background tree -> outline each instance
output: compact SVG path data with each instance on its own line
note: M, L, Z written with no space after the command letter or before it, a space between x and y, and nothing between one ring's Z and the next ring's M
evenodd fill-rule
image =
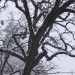
M23 74L21 75L29 75L31 74L33 69L37 66L42 58L45 57L47 61L50 61L55 57L60 54L64 54L69 56L71 57L75 57L74 51L75 51L74 43L75 43L74 31L75 29L74 24L75 16L74 12L75 14L75 0L43 0L38 1L30 0L10 0L12 2L14 3L16 8L20 10L22 12L23 16L24 17L22 21L18 22L19 24L16 25L17 28L19 25L23 25L24 27L20 27L18 28L22 28L20 32L20 29L16 31L16 32L12 34L11 39L12 41L9 42L9 43L12 42L13 41L16 45L17 48L16 49L10 50L11 45L9 44L8 45L9 47L7 48L3 46L0 50L0 52L5 53L9 56L10 55L14 56L18 58L24 62L25 64L25 66L23 70ZM9 2L9 0L6 0L5 0L4 5L1 9L5 8L7 3ZM30 7L31 5L33 9L31 11L31 7ZM51 52L48 56L49 50ZM24 39L26 41L21 41ZM38 51L41 49L41 52ZM7 27L7 31L9 30ZM1 0L2 3L3 0ZM67 38L70 37L72 38ZM24 28L24 32L23 29ZM8 44L8 40L7 42ZM14 50L14 52L12 51Z
M1 48L5 50L11 51L20 54L18 55L22 55L22 53L20 49L20 47L21 49L20 44L24 50L25 48L25 53L27 50L27 44L26 43L28 39L29 38L25 36L24 33L27 32L26 35L28 35L29 34L27 30L29 29L27 29L28 27L26 25L24 26L20 24L23 23L22 20L24 21L24 19L22 15L19 20L14 20L13 15L14 17L13 12L10 12L11 19L7 20L3 20L5 21L3 22L7 21L5 22L7 23L5 28L3 29L2 30L0 37L1 36L2 36L1 40L3 45L1 45ZM1 71L1 75L8 74L6 75L11 74L9 75L17 74L22 75L22 72L25 65L25 62L23 61L19 61L22 59L18 59L13 57L8 54L10 53L5 53L4 55L3 53L1 60L2 60ZM38 65L33 69L31 74L33 75L38 74L36 75L41 75L39 74L44 75L45 74L46 75L48 71L52 71L51 72L56 68L56 65L50 62L49 64L45 63L45 60L43 63L43 59L42 61L40 61ZM13 34L17 35L16 36L16 39L18 40L16 40L12 38ZM4 39L3 36L2 35L4 35ZM4 33L6 34L3 34Z

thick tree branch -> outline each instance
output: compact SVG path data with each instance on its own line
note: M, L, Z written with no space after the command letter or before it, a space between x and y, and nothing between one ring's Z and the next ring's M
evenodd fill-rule
M0 74L3 75L3 71L6 64L9 57L9 56L8 54L5 58L4 62L1 69L1 73Z
M60 0L56 0L55 5L56 8L59 8Z
M19 6L17 0L13 1L15 2L16 8L18 8L21 12L25 13L26 12L22 9L23 8Z
M38 48L39 48L39 43L42 37L49 26L50 26L50 32L53 26L53 24L57 17L61 14L62 14L65 9L72 3L74 2L70 1L66 1L68 2L64 3L64 5L58 9L55 8L55 6L52 10L47 16L43 24L39 30L38 31L36 35L33 40L30 52L29 53L29 54L26 65L24 71L24 73L22 74L30 75L31 70L32 68L32 64L34 60L35 56L36 53ZM34 48L34 46L35 46L35 47ZM28 72L28 73L27 74L27 72Z
M65 9L64 12L66 12L75 13L75 10L69 9Z
M24 62L26 62L26 61L23 57L16 53L12 52L8 50L6 50L0 49L0 52L9 54L10 55L18 58Z
M44 55L46 54L42 53L40 54L39 54L37 58L35 60L33 66L32 64L32 69L37 65L38 65L40 60L44 57Z
M22 48L15 37L15 33L13 36L13 37L16 44L20 49L25 59L26 59L26 55L23 48Z
M55 53L46 59L49 61L51 60L58 55L63 54L67 55L71 57L75 57L75 55L70 54L72 53L66 52L57 52Z
M23 0L23 4L25 9L25 11L24 15L26 16L29 28L30 33L33 37L34 35L32 27L32 24L30 15L28 7L27 2L26 0Z
M36 37L38 37L38 40L39 42L45 32L50 25L50 32L53 26L53 24L56 18L61 14L62 14L67 7L75 1L72 0L71 2L70 0L68 1L61 6L61 7L57 9L54 7L52 10L47 16L43 24L40 29L39 28L37 35L36 33Z
M38 10L38 4L37 6L33 0L31 0L32 3L35 9L33 19L35 20L37 16Z
M41 13L35 18L35 19L33 23L33 27L36 32L36 25L37 23L46 11L45 11Z

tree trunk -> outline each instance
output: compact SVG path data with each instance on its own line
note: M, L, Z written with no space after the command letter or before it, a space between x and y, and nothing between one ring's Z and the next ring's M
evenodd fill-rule
M34 63L33 63L35 59L37 51L39 47L39 42L35 40L34 40L31 47L28 57L27 56L27 61L22 75L30 75L31 73L32 68L33 70L33 67L32 67Z
M43 34L44 34L48 27L50 27L50 31L52 29L53 25L54 22L58 15L60 15L60 12L62 11L58 11L55 7L50 13L49 15L48 13L48 15L43 24L43 25L39 30L32 42L31 50L30 51L27 59L26 66L25 67L22 75L30 75L31 74L32 66L34 63L33 63L35 59L35 58L36 54L35 56L37 50L39 47L39 43L41 39Z
M31 70L34 69L32 67L34 59L35 59L35 55L30 54L28 57L28 59L25 66L24 70L22 75L30 75L31 74ZM33 59L33 57L34 57L34 58Z

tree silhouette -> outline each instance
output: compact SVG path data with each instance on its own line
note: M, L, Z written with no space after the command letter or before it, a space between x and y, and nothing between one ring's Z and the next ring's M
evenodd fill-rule
M40 60L44 57L48 60L46 61L50 61L55 57L60 54L64 54L69 56L71 57L75 57L74 52L75 48L74 46L75 40L74 29L75 11L75 0L43 0L37 1L39 0L33 1L35 0L5 0L4 5L5 6L1 6L1 9L6 8L6 6L7 2L11 1L12 2L15 4L15 8L16 8L22 12L23 16L23 20L19 22L19 20L18 19L18 24L16 26L14 22L15 28L17 29L14 33L13 31L12 34L10 41L6 43L4 45L8 44L7 48L3 46L4 47L0 48L0 52L5 53L9 55L11 55L18 58L24 62L25 64L25 66L23 70L23 74L21 75L30 75L33 69L39 64ZM28 37L28 40L22 43L20 40L27 39ZM13 42L15 46L12 46L11 48L10 42L12 43ZM51 54L48 57L48 53L49 51L53 53ZM43 50L39 53L39 49ZM31 7L30 7L31 5L33 9L31 11ZM13 48L14 52L12 51L12 47L15 47ZM23 25L23 29L22 26L19 24L22 24ZM20 25L19 28L18 27L18 25ZM0 1L1 3L3 0ZM19 3L20 1L21 5ZM8 26L7 29L8 31ZM1 24L3 24L2 22ZM23 21L23 24L22 23ZM69 38L70 37L72 38Z

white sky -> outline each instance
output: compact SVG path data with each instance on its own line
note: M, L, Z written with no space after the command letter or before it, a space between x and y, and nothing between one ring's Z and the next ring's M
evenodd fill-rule
M59 55L58 58L55 58L52 61L54 61L56 63L56 65L58 65L59 68L57 69L57 71L61 71L61 72L69 72L69 71L74 71L75 72L75 58L72 58L64 55ZM9 7L7 11L4 10L3 13L0 14L0 20L7 20L8 19L8 14L10 11L16 11L13 13L14 14L14 19L16 19L20 17L18 14L18 10L15 8L14 4L13 4L10 2L10 8ZM5 27L4 26L3 27L0 25L0 29ZM57 74L57 75L63 75L63 74ZM67 74L64 74L64 75L67 75ZM71 74L68 74L68 75L71 75ZM60 58L58 59L58 58ZM17 14L17 15L16 14ZM10 16L10 15L9 15ZM59 59L60 59L60 60ZM75 75L75 74L74 75Z

